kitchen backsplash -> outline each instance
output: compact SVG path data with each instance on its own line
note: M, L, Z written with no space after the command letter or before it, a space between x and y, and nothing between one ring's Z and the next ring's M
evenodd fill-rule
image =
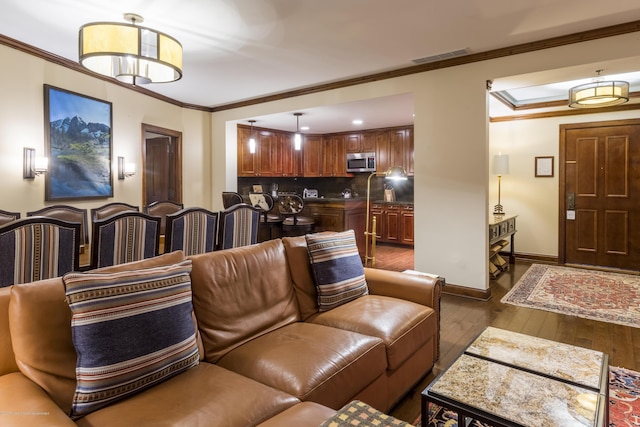
M294 192L302 196L304 188L317 189L319 196L330 198L340 198L345 189L350 189L353 197L366 197L367 180L370 174L364 173L356 173L353 178L339 177L314 178L250 177L238 177L238 192L246 196L252 191L252 186L257 184L262 185L263 191L270 192L272 184L276 184L279 192ZM413 202L414 188L413 177L409 177L406 181L389 181L380 176L371 178L371 194L370 199L374 201L383 199L384 184L390 185L394 188L397 201L408 202Z

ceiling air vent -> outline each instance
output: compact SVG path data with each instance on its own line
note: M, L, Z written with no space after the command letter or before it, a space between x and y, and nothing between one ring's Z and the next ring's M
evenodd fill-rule
M471 53L466 49L461 49L453 51L438 54L426 57L419 58L411 60L414 64L422 64L434 62L449 59L456 57L463 56Z

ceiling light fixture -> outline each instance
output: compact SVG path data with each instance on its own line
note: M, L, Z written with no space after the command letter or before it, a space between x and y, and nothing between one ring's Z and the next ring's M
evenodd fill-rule
M600 75L603 70L596 70L597 76L592 82L571 88L569 92L569 107L576 108L597 108L621 104L629 101L629 83L624 81L604 81Z
M296 128L296 132L294 136L294 148L297 152L301 150L302 142L302 138L300 133L299 122L299 117L304 113L302 113L296 112L298 113L293 113L296 117L297 123Z
M79 61L81 65L90 70L105 76L113 77L123 82L132 84L161 83L179 80L182 76L182 46L177 40L166 34L148 28L136 26L144 20L140 15L128 13L123 16L132 24L124 23L98 22L83 25L79 31Z
M250 126L251 124L249 143L249 152L253 155L256 151L256 141L254 137L253 127L253 123L257 122L255 121L257 120L249 120Z

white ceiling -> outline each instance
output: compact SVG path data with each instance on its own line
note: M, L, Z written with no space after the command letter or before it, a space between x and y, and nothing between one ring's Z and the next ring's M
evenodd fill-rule
M175 83L148 85L148 89L185 103L210 107L415 65L411 60L462 49L474 53L640 20L639 0L617 0L605 3L600 0L228 0L112 0L0 0L0 33L70 60L78 60L78 30L81 25L97 21L124 22L122 15L130 11L145 17L144 25L166 33L178 39L183 45L184 77ZM413 101L409 94L366 104L358 103L330 108L302 110L301 125L308 124L311 132L349 130L351 118L362 118L366 128L412 123ZM631 72L638 60L608 64L594 64L576 69L503 79L494 82L494 89L525 87L593 76L596 67L605 69L605 74ZM295 130L295 119L290 111L275 117L252 117L258 126Z

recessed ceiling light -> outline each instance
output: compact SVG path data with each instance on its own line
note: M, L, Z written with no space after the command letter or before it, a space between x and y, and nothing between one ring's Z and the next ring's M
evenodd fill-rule
M357 125L361 125L363 124L363 120L361 119L354 119L352 122L352 124Z
M308 130L311 128L308 126L302 126L301 125L300 130Z

